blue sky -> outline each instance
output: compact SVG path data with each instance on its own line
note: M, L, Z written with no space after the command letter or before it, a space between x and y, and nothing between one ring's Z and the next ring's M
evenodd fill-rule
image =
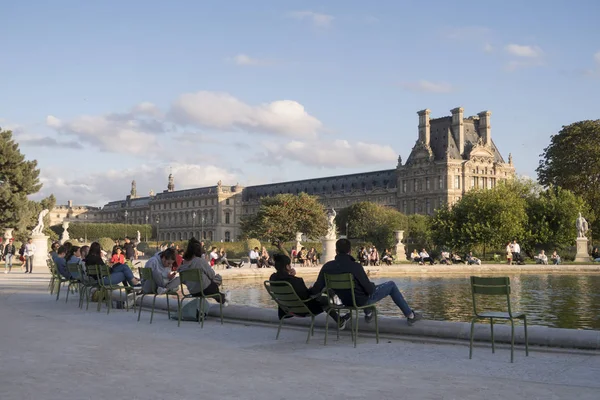
M534 177L540 153L561 126L583 119L597 119L600 100L600 53L599 2L580 0L575 8L566 1L447 2L363 1L234 1L212 2L183 1L0 1L0 55L0 127L13 129L26 157L38 159L45 185L38 197L54 193L61 204L72 198L78 204L100 205L128 194L131 180L136 178L139 195L166 189L168 172L173 170L177 189L215 184L220 178L224 183L245 185L394 168L398 154L406 159L417 138L417 111L429 107L433 117L448 115L451 108L464 106L466 116L491 109L492 137L505 157L512 152L518 173Z

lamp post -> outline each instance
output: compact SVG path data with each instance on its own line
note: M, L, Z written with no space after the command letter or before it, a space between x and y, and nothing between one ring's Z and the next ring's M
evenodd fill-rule
M125 219L125 238L127 235L127 230L128 216L128 212L126 209L124 213Z
M146 224L145 231L145 241L148 242L148 225L147 227L148 223L149 217L146 213L145 220Z
M194 211L192 215L193 223L193 231L196 229L195 228L195 220L197 216L197 213ZM192 237L194 236L194 232L193 233L192 231ZM199 239L201 239L200 237Z
M159 250L159 220L158 218L156 219L157 231L156 243L156 247L157 253Z
M88 214L84 215L84 221L85 219L84 226L84 243L87 243L87 224Z
M204 238L204 233L203 228L205 219L203 214L201 217L201 240L205 239Z

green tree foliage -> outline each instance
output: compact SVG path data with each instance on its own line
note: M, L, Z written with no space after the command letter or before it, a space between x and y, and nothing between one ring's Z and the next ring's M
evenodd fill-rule
M115 242L112 238L106 237L102 237L97 240L103 250L107 252L110 255L115 244Z
M0 227L15 227L17 231L17 237L21 238L32 225L35 212L37 208L34 202L29 201L27 196L38 192L42 186L39 181L39 169L37 169L37 161L26 161L24 156L20 152L18 144L12 138L12 132L8 130L0 130Z
M367 202L356 203L338 212L336 218L336 222L339 232L346 233L346 223L348 223L348 236L351 238L360 239L373 244L379 249L390 248L395 244L394 230L407 230L409 224L407 216L394 209L371 202Z
M301 192L299 195L285 194L262 198L259 210L256 214L242 219L241 224L244 238L256 238L274 243L281 243L294 240L297 232L301 232L310 238L317 238L323 236L327 233L327 221L326 212L323 206L316 197ZM280 250L287 253L281 244Z
M544 149L537 170L539 183L547 187L552 186L565 188L582 197L589 206L595 210L600 209L600 120L586 120L571 124L562 128L558 134L552 136L549 146ZM596 231L600 231L600 227L598 223L593 225Z
M156 236L154 227L149 224L136 224L88 223L76 222L69 225L68 231L71 238L79 239L87 236L88 240L96 240L103 237L118 239L123 239L126 235L133 239L137 238L137 230L141 235L141 240L145 241L147 231L149 240ZM55 225L50 228L59 238L63 231L62 225Z

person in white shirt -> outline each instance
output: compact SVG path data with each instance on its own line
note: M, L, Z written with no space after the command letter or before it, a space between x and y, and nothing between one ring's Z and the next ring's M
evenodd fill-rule
M512 247L513 255L513 262L518 263L520 264L522 261L520 254L520 246L517 242L515 238L513 241Z
M548 263L548 258L546 254L545 255L545 250L541 250L537 257L536 258L536 263L539 264L543 264L547 265Z
M432 265L434 264L434 261L429 255L424 248L422 250L419 255L422 263L429 262L431 266Z
M256 247L254 249L249 252L250 263L256 265L258 264L258 260L260 256L259 253L259 249L260 248Z
M36 250L36 247L31 238L29 238L27 243L25 247L24 255L25 259L25 273L32 273L34 255Z

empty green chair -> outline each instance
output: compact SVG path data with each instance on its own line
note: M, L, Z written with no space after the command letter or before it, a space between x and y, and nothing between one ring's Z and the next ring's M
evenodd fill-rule
M221 324L223 324L223 307L222 303L223 301L221 293L206 295L202 289L200 293L193 295L191 293L185 294L186 289L184 283L187 282L199 282L199 287L203 288L203 274L201 270L196 268L183 271L181 271L179 276L180 280L181 290L183 297L179 306L178 321L178 326L179 326L182 318L183 300L185 298L197 298L199 305L197 308L199 311L199 317L198 321L203 329L204 317L205 311L209 310L204 310L205 300L212 298L218 301L220 309L220 314Z
M157 293L157 286L153 278L151 268L139 268L139 273L141 281L149 281L151 284L151 293L142 293L139 307L138 318L138 322L140 321L141 313L143 306L143 300L146 295L152 295L153 299L151 313L150 323L152 323L155 306L156 297L160 295L166 296L168 317L170 320L169 296L177 296L178 311L178 315L182 314L181 313L181 304L179 295L176 291L172 290L168 290L167 292L160 294ZM180 324L180 319L178 324Z
M352 297L352 305L336 305L331 297L329 298L330 307L327 311L327 315L328 317L332 309L339 311L347 310L351 313L350 324L354 346L355 348L357 345L358 332L359 322L359 310L372 309L374 314L375 329L376 335L376 343L379 343L378 318L377 307L373 304L359 306L357 305L354 291L355 288L353 275L349 273L337 274L324 274L326 293L328 294L334 292L337 290L349 290ZM326 343L328 326L326 323L326 328L325 345ZM339 337L339 330L338 332L338 339Z
M508 277L479 277L471 276L470 279L473 303L473 311L474 315L471 321L469 358L472 359L472 354L474 334L474 323L479 319L490 319L492 350L495 354L494 335L494 319L502 319L509 320L511 324L511 364L514 360L514 319L522 319L524 323L525 342L526 356L528 356L528 338L526 316L524 313L513 313L511 309L510 295L511 291L510 280ZM507 312L496 312L490 311L478 312L476 298L481 295L486 296L506 296L507 304Z

